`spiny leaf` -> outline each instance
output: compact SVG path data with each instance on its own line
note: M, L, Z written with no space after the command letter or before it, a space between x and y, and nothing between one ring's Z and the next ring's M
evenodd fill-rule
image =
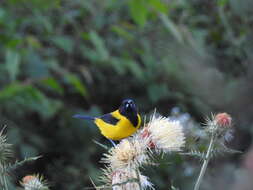
M26 163L29 162L34 161L42 157L43 156L35 156L37 157L33 157L25 158L25 159L20 161L16 161L16 162L8 168L11 170L15 169L20 166L21 166Z
M95 140L93 140L94 143L98 145L107 150L109 150L109 147L107 146L102 144Z
M198 151L200 150L195 150L193 149L189 152L183 153L179 153L182 155L186 155L199 158L200 160L204 160L206 156L204 155L207 153L203 152Z
M223 143L219 143L219 146L222 152L223 151L225 153L235 154L236 153L244 153L241 151L229 148Z

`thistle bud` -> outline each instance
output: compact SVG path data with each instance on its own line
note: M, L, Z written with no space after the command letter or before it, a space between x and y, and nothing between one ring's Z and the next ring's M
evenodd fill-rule
M215 115L213 115L211 119L207 119L207 132L211 133L209 134L214 134L218 136L219 137L225 137L225 141L229 136L228 140L231 136L232 137L230 132L233 130L231 129L232 123L232 119L230 115L226 113L219 113Z
M222 127L230 127L232 122L232 119L230 115L226 113L220 113L216 115L214 119L214 120L216 123L218 125Z
M24 188L26 190L49 190L49 189L46 184L43 180L43 177L42 177L38 175L29 175L25 176L22 180L21 184Z

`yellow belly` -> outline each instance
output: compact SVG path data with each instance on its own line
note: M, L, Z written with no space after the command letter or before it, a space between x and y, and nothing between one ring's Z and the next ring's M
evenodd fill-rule
M96 120L95 118L95 124L97 125L101 132L106 138L114 140L119 140L127 137L130 136L137 131L137 130L140 126L141 122L141 119L139 115L138 114L138 119L139 121L137 126L135 128L132 124L128 119L118 114L120 113L116 112L113 112L113 116L118 119L119 119L118 123L115 125L110 124L105 122L101 119L97 118Z

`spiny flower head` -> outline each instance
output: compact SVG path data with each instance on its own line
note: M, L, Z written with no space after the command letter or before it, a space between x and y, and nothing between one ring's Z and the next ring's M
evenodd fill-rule
M139 170L128 168L116 170L114 171L110 169L112 168L106 168L108 169L104 170L104 178L102 179L106 179L106 186L111 187L112 187L113 190L135 190L146 189L148 188L153 189L153 184L150 182L149 181L148 177L141 175Z
M141 141L136 138L132 137L126 139L124 139L116 146L110 149L108 154L104 154L105 158L102 158L102 162L109 164L113 169L125 168L127 167L136 168L140 166L142 164L148 161L149 158L147 152L147 144L145 141Z
M215 114L214 120L217 124L218 125L222 127L230 127L232 122L232 118L229 114L225 113L220 113L216 115Z
M215 115L212 115L211 119L207 119L206 126L207 124L207 131L211 133L215 134L219 136L223 136L231 129L232 125L232 118L229 114L225 113L219 113Z
M25 190L49 190L49 189L44 181L42 176L36 175L28 175L26 176L22 179L21 185L24 187Z
M142 138L149 138L149 142L148 144L150 148L154 148L159 151L161 150L165 152L174 151L180 151L183 146L184 148L185 142L185 138L182 125L177 121L172 121L165 117L160 116L156 117L153 115L150 122L146 124L146 125L142 130L140 134L141 134Z

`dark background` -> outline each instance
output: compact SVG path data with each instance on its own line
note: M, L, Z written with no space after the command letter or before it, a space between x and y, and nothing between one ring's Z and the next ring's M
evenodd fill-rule
M7 133L10 143L14 144L15 155L19 160L29 156L44 155L41 159L25 165L13 173L13 180L17 184L25 174L41 173L51 182L51 189L76 190L91 186L89 176L97 183L103 165L98 162L105 150L94 143L94 139L102 143L109 144L91 123L73 119L72 115L78 113L97 115L111 111L117 108L123 98L129 97L135 100L143 117L150 114L156 108L160 114L168 116L173 107L179 107L182 113L189 113L192 121L203 122L205 117L218 112L228 112L232 116L235 129L234 138L229 146L247 153L252 141L253 82L253 32L253 0L219 0L215 1L199 0L55 0L1 0L0 5L0 116L1 125L7 125ZM182 189L191 189L199 171L200 161L177 155L168 155L166 159L170 163L161 165L145 171L157 189L169 189L171 184ZM232 182L237 181L237 177L242 170L244 154L220 156L212 161L204 182L203 189L222 189Z

